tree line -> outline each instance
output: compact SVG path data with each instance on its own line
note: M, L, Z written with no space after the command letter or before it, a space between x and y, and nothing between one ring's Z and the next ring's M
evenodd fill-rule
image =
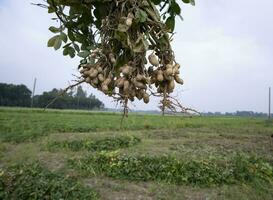
M63 91L55 88L48 92L44 92L40 95L35 95L33 98L33 107L39 108L43 108L47 106L52 100L59 96L54 103L49 106L49 108L64 109L100 109L104 108L104 104L92 94L88 95L86 91L83 90L80 85L75 91L66 92L61 96L58 95ZM31 90L24 85L23 84L19 85L0 83L0 106L8 106L27 107L31 107L32 98L32 94Z
M261 112L245 111L237 111L235 112L227 112L223 113L219 112L212 112L202 113L202 115L207 116L233 116L250 117L266 117L269 115L266 113ZM272 116L273 118L273 113Z

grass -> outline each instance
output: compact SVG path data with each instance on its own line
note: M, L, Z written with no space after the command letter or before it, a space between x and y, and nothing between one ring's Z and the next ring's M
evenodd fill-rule
M215 120L216 117L206 117L205 121L203 117L185 118L172 116L168 117L164 117L156 115L140 115L132 114L129 118L125 120L122 127L120 127L121 118L120 114L108 114L106 113L65 111L65 112L51 110L47 111L36 109L34 111L27 109L12 109L0 108L0 138L2 141L13 142L19 142L30 141L39 137L47 135L51 133L62 133L71 132L75 133L82 132L92 132L106 130L118 131L121 130L143 130L166 129L170 129L172 130L184 128L206 128L213 129L217 132L228 128L230 132L239 128L243 129L243 133L250 133L262 131L270 132L272 127L263 120L262 119L231 117L219 117ZM263 130L259 129L262 125Z
M19 194L15 191L25 191L24 195L28 196L39 190L43 185L37 189L41 179L45 184L55 183L64 186L59 189L61 195L76 185L83 195L89 192L102 199L235 199L273 199L273 181L272 177L273 157L273 141L271 137L273 133L273 123L261 118L217 117L185 117L131 114L120 128L121 115L114 113L61 110L52 110L28 109L0 108L0 167L5 173L0 172L0 174L8 174L25 179L24 177L32 177L31 172L36 173L37 178L33 177L31 183L14 181L11 187L6 187L7 179L0 175L0 195L4 194L11 198ZM69 184L65 181L69 176ZM36 199L41 199L39 194ZM40 195L44 194L42 189Z

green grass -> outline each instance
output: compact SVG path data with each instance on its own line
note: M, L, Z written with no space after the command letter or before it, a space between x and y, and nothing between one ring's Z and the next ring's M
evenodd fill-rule
M51 133L80 132L92 132L106 130L118 131L121 130L136 130L169 129L173 130L183 128L208 128L213 129L217 132L221 132L219 130L227 129L231 132L239 128L243 130L243 133L250 133L263 131L264 132L271 132L272 126L268 124L262 119L231 117L195 117L191 118L171 116L166 117L155 115L141 115L131 114L129 118L124 121L122 127L120 125L122 116L119 114L112 114L81 111L79 112L73 111L45 111L37 109L33 110L27 109L12 109L0 108L0 138L2 141L13 142L17 142L30 141L38 137L45 136Z
M273 196L273 182L272 178L273 156L273 141L271 137L273 133L273 122L260 118L226 117L191 117L130 114L120 128L121 114L115 113L64 110L52 110L9 108L0 108L0 168L5 170L0 172L0 195L6 195L5 199L11 199L17 195L24 195L24 199L33 199L33 191L41 191L40 195L44 195L43 184L52 184L52 196L57 189L62 197L77 184L76 191L81 191L82 195L93 194L102 199L233 199L260 199L271 200ZM13 180L12 186L7 188L8 180ZM37 199L43 199L38 194ZM78 196L80 200L84 196Z

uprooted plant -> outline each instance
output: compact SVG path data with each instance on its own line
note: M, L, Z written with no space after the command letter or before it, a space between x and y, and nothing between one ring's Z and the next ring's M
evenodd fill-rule
M79 65L80 76L78 78L78 84L86 82L124 105L124 114L127 115L128 111L128 102L137 99L149 104L150 96L159 96L163 97L161 109L164 111L168 102L172 101L169 94L173 93L175 86L175 82L179 84L183 84L183 80L179 76L180 65L176 62L175 57L170 44L175 26L175 17L181 15L181 9L176 0L70 0L47 0L47 5L37 4L47 8L49 13L55 13L57 17L52 19L60 21L60 27L49 27L50 31L57 34L48 41L48 47L54 47L57 51L64 42L63 51L63 55L69 55L72 59L76 54L82 58ZM183 0L180 2L195 4L193 0Z

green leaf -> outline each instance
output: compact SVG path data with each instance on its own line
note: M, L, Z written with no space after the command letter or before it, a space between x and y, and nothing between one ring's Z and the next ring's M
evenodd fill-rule
M181 0L185 3L189 3L194 6L195 6L195 0Z
M75 37L73 33L69 28L68 31L68 37L72 42L75 41Z
M86 49L89 50L95 50L96 49L95 46L87 46Z
M175 27L175 17L173 16L169 16L171 17L168 17L165 23L167 27L170 31L171 32L173 32Z
M123 32L127 32L130 27L125 24L119 24L118 27L118 31Z
M70 47L68 47L68 53L71 58L74 58L75 56L75 52L74 48Z
M75 43L73 43L74 49L78 52L80 52L80 47Z
M69 48L64 48L63 53L64 56L69 55Z
M140 35L139 37L133 46L133 51L136 53L141 53L147 51L148 49L149 44L148 43L143 36L144 35Z
M121 42L123 45L123 46L128 47L127 39L128 37L126 32L122 32L116 31L115 32L114 38Z
M171 5L171 7L170 7L172 12L176 14L176 15L180 15L181 11L181 9L179 5L174 1Z
M95 59L91 58L89 62L91 64L95 64Z
M101 13L99 8L96 8L93 13L94 13L94 16L98 19L102 18L101 17Z
M55 7L51 6L49 6L48 9L48 13L53 13L57 11L57 9Z
M66 43L67 41L67 35L65 33L61 32L60 37L62 41Z
M95 4L95 8L96 8L93 13L95 14L93 15L97 18L96 19L100 21L108 15L109 4L105 2L103 2L100 0L100 3L98 0L97 3L93 3Z
M87 59L83 59L79 62L82 64L86 64L87 63Z
M54 37L50 38L47 44L48 47L54 47L55 42L59 37L59 35L55 35L57 36L52 36Z
M69 15L73 15L80 14L83 12L83 8L82 10L81 6L71 6L69 11Z
M138 9L135 15L135 17L137 20L138 21L142 23L146 21L148 17L147 13L143 10L142 9Z
M57 28L57 27L52 26L48 28L50 29L49 30L53 33L57 33L61 32L62 29L61 28Z
M82 51L77 54L79 57L85 58L91 53L88 51Z
M155 5L159 5L161 2L161 0L152 0L152 1Z
M84 43L86 38L85 37L84 35L77 33L73 36L75 36L75 41L76 41L80 43Z
M63 48L66 48L72 44L71 42L63 46Z
M87 44L83 43L82 42L80 49L81 50L89 50L87 48Z
M98 30L101 26L102 25L101 20L96 20L94 23L97 29L98 27Z
M62 40L59 36L55 41L54 45L54 49L57 50L61 47L62 43Z

